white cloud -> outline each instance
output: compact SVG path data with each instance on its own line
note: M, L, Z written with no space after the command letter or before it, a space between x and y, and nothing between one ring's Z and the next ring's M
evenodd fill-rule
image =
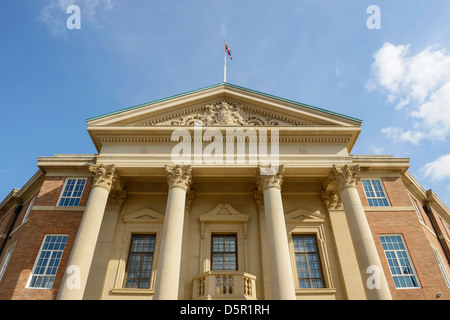
M373 76L366 84L366 88L370 91L380 88L386 91L388 103L395 104L397 110L404 109L414 122L412 129L392 128L386 128L381 131L395 141L406 142L417 144L425 139L438 140L444 140L450 131L450 108L448 104L450 100L450 55L446 50L435 47L429 47L414 55L411 54L410 45L394 45L386 42L373 56L372 72Z
M227 34L227 23L225 19L224 19L221 23L219 27L219 35L224 36Z
M447 154L442 156L436 160L428 163L424 166L421 170L425 177L430 180L438 181L442 180L446 178L450 178L450 154Z
M426 138L426 133L416 130L408 130L404 131L403 129L394 127L389 127L381 129L383 130L380 131L385 134L388 138L390 138L395 142L407 142L411 143L415 145L419 144L422 140Z
M47 25L52 35L60 37L65 37L67 29L66 22L70 15L67 12L67 8L71 5L75 5L80 6L82 26L86 23L93 26L100 27L99 19L102 17L105 11L110 10L114 7L113 0L49 0L46 5L42 8L37 20Z
M378 147L374 145L373 144L370 148L374 154L379 155L383 154L385 148L383 147Z

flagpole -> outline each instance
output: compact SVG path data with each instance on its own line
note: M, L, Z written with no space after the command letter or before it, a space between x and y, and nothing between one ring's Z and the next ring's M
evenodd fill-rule
M226 52L227 54L226 49L226 48L224 45L224 84L226 81ZM224 42L225 44L225 41Z

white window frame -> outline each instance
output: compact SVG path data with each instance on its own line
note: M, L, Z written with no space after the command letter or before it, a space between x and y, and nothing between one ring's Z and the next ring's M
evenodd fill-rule
M36 199L37 198L37 194L35 194L31 199L27 209L23 218L21 222L21 224L22 224L27 221L29 214L30 213Z
M0 281L1 281L3 277L9 262L11 257L14 250L14 246L7 251L7 252L0 269Z
M444 278L446 284L449 289L450 289L450 280L449 276L446 271L443 263L442 262L439 252L434 248L432 246L432 249L436 258L439 267L441 271Z
M417 204L418 201L412 196L410 197L412 201L414 206L420 222L423 224L425 224L424 220L423 219L422 215L419 208Z
M67 177L65 181L63 187L61 191L57 202L57 206L61 206L66 207L68 206L61 205L62 200L68 198L73 199L77 199L81 200L83 194L86 187L87 179L88 178L83 178ZM81 191L81 195L78 197L73 197L73 195L75 188L71 192L70 196L63 197L64 193L68 183L71 180L75 180L75 187L78 183L78 181L84 180L85 182L84 187L83 185L83 190ZM78 204L75 206L79 206L79 202Z
M43 274L44 276L48 276L53 277L50 287L38 286L31 286L32 281L33 277L38 276L42 276L42 274L35 274L36 269L41 258L42 251L44 250L44 246L48 237L55 236L60 236L69 238L67 234L46 234L43 239L38 253L35 260L26 288L33 289L46 289L48 290L52 288L54 281L56 277L57 271L52 275L48 275L46 274L51 258L49 258L45 266L45 270ZM45 250L50 252L49 257L53 257L54 252L59 252L61 253L58 260L56 268L59 269L59 266L62 259L62 255L64 254L64 250L67 244L67 238L63 250Z
M370 207L390 207L391 205L386 191L383 183L381 179L362 178L361 181L362 187L364 191L367 200ZM377 197L376 195L376 191L374 190L372 181L378 181L380 184L384 197ZM369 181L370 183L371 191L374 193L375 197L369 197L366 190L365 190L363 181ZM371 205L369 200L374 200L378 202L379 198L380 199L386 200L387 204L388 205Z
M413 276L416 282L417 282L417 286L399 287L395 286L396 289L420 289L422 288L416 271L408 250L407 246L402 234L380 234L380 242L382 237L400 237L404 249L390 249L386 250L383 246L383 242L382 245L383 251L387 260L387 261L392 278L395 284L394 278L398 278L402 277ZM412 273L405 274L402 269L402 266L399 260L400 259L397 252L402 252L404 251L406 255L406 259L407 259ZM396 263L402 274L393 274L391 268L390 259L388 256L387 251L394 253Z

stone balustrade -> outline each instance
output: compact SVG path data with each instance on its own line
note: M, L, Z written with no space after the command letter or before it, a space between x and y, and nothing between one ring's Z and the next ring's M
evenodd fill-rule
M256 299L256 276L244 272L234 271L209 271L193 277L193 299L202 300L234 299L239 300L252 300Z

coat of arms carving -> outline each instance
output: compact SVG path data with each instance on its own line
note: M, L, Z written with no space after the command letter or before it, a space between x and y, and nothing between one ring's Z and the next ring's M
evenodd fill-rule
M283 125L288 124L276 119L268 119L267 117L245 111L243 105L223 100L212 104L208 104L204 106L203 111L198 112L159 123L157 125L192 125L196 124L203 125L228 125L232 126L241 125L260 125L258 126L268 125L272 126L279 125Z

